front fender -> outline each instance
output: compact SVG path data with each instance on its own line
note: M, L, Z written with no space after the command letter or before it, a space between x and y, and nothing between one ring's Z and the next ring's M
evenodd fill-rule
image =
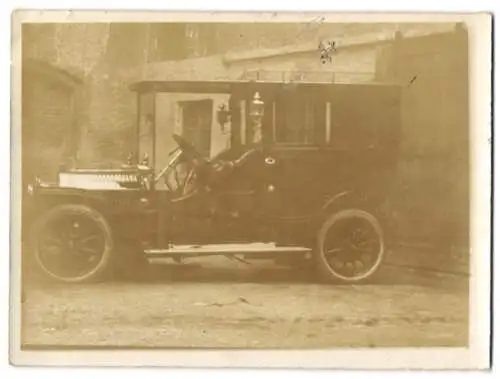
M70 201L74 201L88 203L88 202L97 203L104 203L106 196L100 192L74 188L63 188L56 186L29 186L28 191L28 199L34 206L43 204L54 205L60 203Z
M29 191L23 210L23 229L27 235L38 218L54 207L64 204L78 204L85 205L99 212L107 219L116 235L120 238L135 239L139 240L155 231L155 227L157 207L155 195L153 191L120 190L108 190L104 191L57 187L57 186L35 187Z
M29 185L23 196L23 205L22 209L23 225L28 226L32 224L37 218L47 210L58 205L68 203L88 205L98 209L104 208L105 202L105 197L101 194L78 189L73 189L61 188L54 186L47 186Z

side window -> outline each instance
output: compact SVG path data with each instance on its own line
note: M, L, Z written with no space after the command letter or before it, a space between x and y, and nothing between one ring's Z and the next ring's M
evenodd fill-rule
M310 96L285 95L277 98L275 108L275 143L289 145L312 145L323 144L326 139L326 102L322 101L318 101Z

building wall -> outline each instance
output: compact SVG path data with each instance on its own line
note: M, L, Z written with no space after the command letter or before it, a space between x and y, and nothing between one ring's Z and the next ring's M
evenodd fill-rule
M23 173L24 181L33 180L33 175L39 175L46 180L54 179L62 161L67 158L72 148L75 139L72 132L73 117L72 112L75 95L75 82L65 82L52 71L44 72L41 67L34 65L24 73L22 90L23 94L22 115L22 154L26 164ZM24 183L24 187L28 184Z
M393 223L390 231L401 240L438 247L434 252L435 257L452 256L457 249L461 251L455 261L447 264L455 265L458 260L467 264L469 237L469 138L467 40L467 31L458 28L456 32L408 40L401 39L394 44L385 65L379 64L379 78L395 78L404 84L402 116L403 121L402 142L397 179L390 195L390 207ZM427 260L428 256L422 255L422 260Z
M109 37L109 25L105 24L70 24L58 24L42 23L40 24L24 24L22 32L23 44L23 59L28 57L48 62L56 66L84 76L89 74L95 68L106 48L106 44Z
M100 159L103 155L99 148L92 146L92 142L98 139L97 135L104 125L113 125L120 124L128 116L120 110L123 104L120 91L113 90L121 85L119 77L107 74L104 62L111 31L109 25L103 24L24 24L23 29L23 62L32 61L47 65L55 70L64 72L76 78L78 83L75 87L75 108L71 110L73 123L71 129L78 134L78 144L70 152L74 153L79 152L73 158L81 164L90 164ZM23 76L23 80L43 80L44 73L31 73L28 68ZM23 103L28 100L23 92Z
M318 44L320 41L375 32L388 31L393 33L396 28L396 24L372 23L328 23L320 17L311 18L310 22L294 23L277 22L273 23L216 23L194 24L188 25L188 33L191 37L191 49L186 57L198 57L207 55L234 52L256 51L265 48L273 48L287 46L292 46L304 43L311 43ZM408 28L415 25L409 24L403 27Z
M97 23L74 24L65 23L63 24L23 24L22 47L23 66L28 67L28 61L46 65L54 71L64 72L78 82L72 90L75 95L74 106L71 110L71 125L64 133L72 134L76 142L65 154L47 159L55 162L54 167L67 162L69 157L77 167L109 167L121 164L126 158L130 150L135 149L136 100L134 94L129 90L130 80L129 71L146 63L160 59L184 57L185 51L178 46L183 44L180 38L176 47L165 43L165 34L171 37L175 31L171 24L158 29L147 24L129 23L101 24ZM43 73L25 69L24 79L31 82L35 79L45 81ZM43 154L46 149L42 146L36 146L32 149L27 145L26 151L30 150ZM27 91L22 103L30 102L29 90ZM42 104L35 105L33 108L41 108ZM27 154L27 159L36 160ZM40 125L42 129L49 126ZM26 164L31 167L36 165Z
M322 63L319 51L313 51L290 54L273 57L250 60L236 61L231 63L231 68L243 72L250 70L256 70L271 71L270 75L290 74L303 73L303 80L318 81L327 81L354 82L371 81L375 79L375 74L377 55L377 47L371 46L367 48L347 49L340 50L332 54L332 62ZM286 77L285 75L284 80L294 80L294 77Z
M68 146L69 138L63 138L77 132L81 132L85 122L80 116L85 115L84 104L86 96L86 80L97 64L105 48L108 31L106 25L74 24L62 25L52 24L25 24L22 31L23 87L22 97L23 119L23 159L25 176L39 174L45 179L53 180L59 165L67 161L75 150L72 146ZM51 147L56 144L56 138L36 138L42 136L58 135L61 141L56 152ZM59 103L58 110L55 103L49 104L51 99ZM72 135L73 143L79 136ZM63 91L55 89L65 87ZM71 97L73 101L66 101Z

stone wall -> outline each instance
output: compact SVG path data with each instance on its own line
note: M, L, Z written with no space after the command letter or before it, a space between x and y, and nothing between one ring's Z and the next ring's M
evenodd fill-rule
M77 78L80 82L76 89L77 96L75 103L73 128L78 136L78 143L74 150L76 165L80 167L112 166L121 163L133 145L133 128L136 119L135 98L128 88L130 79L127 73L130 68L144 62L143 38L145 34L143 30L123 30L127 26L92 23L82 24L71 24L24 24L23 29L23 61L29 60L44 62ZM128 49L123 48L123 41L127 42Z
M371 23L329 23L320 17L315 17L308 22L294 23L279 22L273 23L222 23L200 24L191 27L198 29L197 44L201 46L207 44L211 45L211 54L217 54L231 52L240 52L255 51L266 48L276 48L286 46L291 46L306 43L318 44L321 40L340 39L345 37L375 32L388 31L392 34L397 24Z
M254 60L234 60L230 65L232 70L238 70L241 72L255 70L270 71L287 73L287 70L297 74L303 73L305 80L316 81L357 82L374 80L375 76L377 53L376 47L368 47L370 48L352 49L345 49L332 53L332 61L323 63L319 51L311 51L301 52L279 56L258 58ZM294 78L283 78L287 81Z
M400 258L415 265L445 268L451 271L468 272L469 242L469 130L468 94L467 32L459 28L454 32L407 40L403 39L396 41L386 67L380 64L381 77L394 78L407 85L403 87L402 130L402 143L396 181L390 194L388 207L391 213L392 224L389 229L394 239L405 242L405 250L409 252L409 256ZM418 245L425 249L414 249Z
M96 23L74 24L70 23L66 24L36 23L38 24L24 24L22 32L23 46L23 59L30 58L44 61L60 68L84 77L88 76L98 64L106 50L109 33L109 25Z

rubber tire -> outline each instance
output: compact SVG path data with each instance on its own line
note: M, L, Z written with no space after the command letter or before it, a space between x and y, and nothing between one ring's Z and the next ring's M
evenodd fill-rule
M346 209L335 213L325 219L317 235L317 248L314 257L316 268L323 280L329 283L336 284L357 284L366 283L375 277L383 262L385 255L385 242L382 228L375 216L368 212L358 209ZM329 229L339 220L352 217L354 216L361 217L369 221L376 231L379 236L381 243L378 259L375 265L363 276L359 278L346 278L335 273L329 266L322 252L325 236Z
M50 209L39 218L35 224L32 233L31 245L37 270L50 279L65 283L88 283L100 281L104 279L110 270L114 248L114 243L112 230L109 224L103 215L95 209L83 204L61 204ZM60 217L65 214L77 214L92 219L98 225L104 236L105 242L104 251L99 262L93 270L81 276L73 278L65 278L55 275L46 269L40 259L38 254L37 243L41 233L46 224L55 218Z

